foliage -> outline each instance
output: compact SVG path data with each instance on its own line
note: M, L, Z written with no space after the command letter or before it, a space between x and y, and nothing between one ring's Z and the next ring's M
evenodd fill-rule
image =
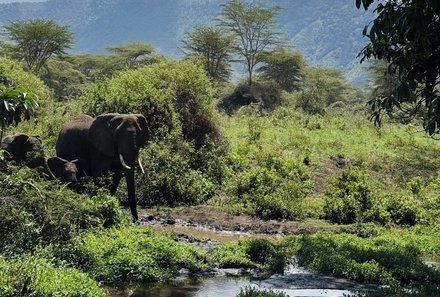
M440 7L438 1L408 0L383 2L370 0L356 0L357 9L362 6L367 10L374 2L378 2L375 10L377 14L370 27L366 26L363 32L370 42L361 52L362 60L373 58L389 62L388 72L390 76L398 75L397 85L387 98L374 98L370 103L372 110L371 118L380 125L382 113L397 109L404 109L407 116L413 116L426 107L423 126L426 132L430 134L438 133L440 124L439 92L440 62L438 51L440 47L440 25L438 18Z
M254 288L250 287L246 287L243 291L243 289L241 289L239 294L235 297L286 297L289 296L282 292L278 293L271 290L261 290Z
M304 74L303 72L306 64L303 56L298 52L292 51L283 47L279 47L271 51L269 51L262 53L261 62L264 64L256 70L261 74L264 79L268 80L272 80L279 84L282 89L288 92L299 90L301 86L300 84L302 81Z
M343 76L342 72L340 70L332 68L315 68L309 67L305 69L304 82L295 106L302 108L305 112L313 114L324 114L328 106L338 102L346 103L353 90L347 83Z
M249 240L240 240L236 242L221 245L214 250L210 256L210 260L214 262L216 266L224 268L234 268L238 267L243 268L261 267L270 272L283 272L287 261L286 255L280 246L277 246L264 239L251 239Z
M187 32L183 40L182 41L184 54L189 57L198 57L202 59L204 67L208 75L213 82L219 82L226 81L230 78L232 71L229 63L231 59L232 45L233 37L225 33L223 29L216 27L211 27L203 25L195 25L193 32Z
M419 256L419 250L412 244L395 241L391 238L360 238L354 235L344 234L316 234L303 237L299 251L299 264L304 265L316 271L327 274L347 278L361 282L393 285L413 283L425 283L440 284L440 273L434 269L425 265Z
M325 203L324 207L325 217L335 223L352 223L365 220L373 206L372 190L368 184L366 173L356 168L350 168L338 175L337 179L331 183L325 194Z
M6 126L9 125L16 124L21 121L22 117L34 111L38 106L38 98L32 95L21 89L14 87L9 87L0 85L0 130L1 128L0 136L0 140L3 138L3 134Z
M275 154L271 153L259 152L260 156L255 160L257 163L246 169L237 173L235 178L231 180L229 187L236 203L242 204L245 212L252 214L264 219L286 219L301 218L303 214L302 202L311 189L311 181L308 172L303 165L291 160L288 161Z
M77 194L56 182L42 181L34 172L27 168L18 169L11 166L6 172L0 173L0 190L1 196L0 219L0 231L3 239L0 243L0 252L4 254L12 254L33 249L37 246L52 243L56 245L62 245L85 229L93 227L105 227L117 225L125 219L119 208L117 200L101 191L94 197Z
M73 37L68 26L63 26L58 24L52 20L37 19L35 20L29 20L12 22L8 25L4 26L7 36L15 43L16 47L24 61L26 62L27 67L35 73L38 73L42 67L46 64L47 60L52 56L57 56L65 54L65 50L71 47L73 42Z
M118 68L122 70L137 68L150 63L153 59L152 57L154 54L155 50L152 44L148 43L136 42L134 41L124 45L109 47L107 47L106 50L112 52L116 57L116 64L120 65Z
M125 282L148 282L168 279L176 275L181 268L186 268L192 271L198 271L206 265L205 259L205 255L191 246L176 242L166 236L157 234L147 229L143 229L135 227L127 227L125 228L90 232L77 239L75 246L77 250L78 259L82 259L80 265L97 280L115 284Z
M214 114L210 105L212 100L213 89L201 65L188 61L163 61L140 69L124 71L117 74L113 78L97 84L85 94L83 99L86 103L85 112L93 115L109 112L132 113L142 113L149 121L150 129L155 137L160 138L170 133L179 133L180 126L185 138L195 142L196 146L202 146L207 137L217 138L219 133L212 118Z
M232 93L221 99L221 100L218 104L219 109L230 115L236 111L241 107L251 105L256 105L260 110L260 112L268 112L272 111L282 103L281 88L276 82L270 81L256 81L250 86L247 84L239 84Z
M176 206L181 205L195 205L205 202L213 196L215 186L209 176L191 167L191 157L194 153L194 149L190 145L180 142L172 143L161 141L159 142L150 144L145 150L141 151L141 159L143 164L147 170L145 176L138 176L137 179L138 204L145 206L158 205ZM198 166L203 168L202 163Z
M37 257L26 255L16 260L6 261L0 257L0 297L21 296L50 297L60 296L71 297L84 297L107 296L96 282L87 275L73 268L55 267L47 260Z
M267 7L257 4L249 3L238 0L232 0L222 6L220 25L225 28L231 31L236 38L234 46L238 54L243 59L242 61L246 68L248 75L248 86L252 85L254 68L260 62L259 55L266 50L268 50L279 42L278 36L280 33L275 30L276 26L275 18L278 12L281 8L277 6Z
M82 94L85 88L85 84L87 79L85 75L75 68L73 64L63 59L54 59L52 58L47 61L46 65L42 68L40 72L40 76L45 83L49 87L53 90L55 99L61 101L66 101L77 97Z

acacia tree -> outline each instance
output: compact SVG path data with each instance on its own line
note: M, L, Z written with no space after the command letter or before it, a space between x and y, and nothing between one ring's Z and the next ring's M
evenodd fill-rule
M366 26L362 34L369 38L369 44L361 51L362 61L372 58L387 61L389 65L387 71L391 77L397 77L396 85L386 98L377 98L371 101L372 113L371 118L379 125L384 111L389 113L396 109L400 109L402 114L410 118L423 112L424 130L431 135L440 131L440 92L439 88L440 78L440 2L436 0L356 0L356 5L358 9L362 6L367 10L374 2L378 3L374 11L378 14L370 26Z
M154 46L149 43L144 43L137 41L132 41L127 44L116 46L111 47L107 47L106 50L114 54L116 59L117 64L119 64L121 69L132 69L147 64L151 59L152 61L152 56L155 52Z
M4 26L6 32L5 33L14 44L18 55L25 61L28 68L36 73L44 66L49 58L53 56L57 56L65 54L65 50L72 47L73 41L73 36L68 27L57 24L54 20L47 20L39 19L37 20L31 20L12 22L8 25Z
M189 32L185 33L185 37L182 41L183 45L183 53L188 57L197 57L201 58L205 69L212 81L226 81L230 78L232 70L229 63L231 59L232 51L232 46L233 36L226 34L223 28L200 25L196 25L193 32Z
M266 52L260 57L263 64L257 71L266 79L272 80L278 83L282 89L289 92L294 91L299 89L299 85L304 75L305 61L303 57L299 52L295 52L285 48L286 47L280 47L272 51Z
M230 30L235 35L235 42L234 47L238 54L244 58L241 61L245 64L248 75L248 84L252 86L252 78L255 66L260 62L260 54L264 51L269 49L279 43L279 32L276 31L276 23L275 18L278 12L281 8L279 6L265 7L257 4L245 3L239 0L233 0L222 6L220 25Z

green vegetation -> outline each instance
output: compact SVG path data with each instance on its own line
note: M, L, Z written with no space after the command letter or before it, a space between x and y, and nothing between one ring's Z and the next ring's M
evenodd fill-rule
M52 297L58 296L73 297L104 297L106 295L95 280L86 274L72 268L56 267L45 259L31 256L24 256L17 260L6 261L0 257L0 297L19 296Z
M307 66L300 53L276 46L281 43L274 19L280 8L249 4L234 0L221 7L219 22L222 28L199 26L183 40L187 56L180 60L158 55L152 44L136 42L106 48L112 55L71 55L53 58L70 46L71 37L66 27L57 27L65 39L58 42L60 47L38 61L28 61L21 46L16 51L28 64L29 73L10 51L2 50L9 58L0 57L0 89L2 128L8 135L18 132L41 135L47 156L54 154L56 141L61 125L82 113L94 116L104 113L139 113L147 117L150 133L149 143L139 152L147 173L136 177L138 202L141 207L168 207L210 204L232 215L248 215L259 220L277 220L281 230L286 221L309 219L317 224L326 224L334 234L321 233L285 237L279 245L260 238L210 246L208 251L180 241L178 236L130 225L116 197L124 201L126 190L123 182L115 198L93 185L89 176L81 180L81 193L74 192L57 181L44 180L35 172L19 165L5 162L0 151L0 296L104 296L96 282L119 285L164 281L178 275L181 268L193 273L218 268L249 268L272 273L281 273L292 255L297 255L299 263L313 270L366 283L390 285L385 294L434 296L440 285L440 273L425 265L422 259L440 257L440 163L438 142L417 132L419 121L391 122L380 130L367 120L365 104L370 95L388 97L395 85L400 93L411 87L396 79L409 79L403 67L385 77L376 74L384 70L384 65L375 66L377 87L373 90L359 90L349 85L339 69ZM232 37L235 48L247 67L247 82L229 83ZM238 296L285 296L278 293L247 288ZM437 129L435 120L430 120L433 105L427 105L425 128L431 133ZM37 107L30 94L38 96L41 108L29 118L25 111ZM5 27L10 33L21 26L37 23L24 21ZM435 99L436 93L427 91L418 100ZM363 54L375 56L373 41L373 48L367 47ZM374 1L356 1L366 7ZM424 79L412 78L423 87ZM254 74L258 62L260 77ZM50 21L39 25L56 25Z
M259 290L251 287L247 287L243 290L241 290L237 297L286 297L288 296L284 293L280 293L274 292L270 290Z

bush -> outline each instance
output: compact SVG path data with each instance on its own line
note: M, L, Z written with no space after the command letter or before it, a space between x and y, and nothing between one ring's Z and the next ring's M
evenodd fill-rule
M50 297L62 296L65 297L86 297L107 296L95 281L85 274L75 269L62 267L60 268L55 267L45 259L31 256L24 256L18 259L8 262L0 257L0 297L21 296Z
M373 206L373 201L372 192L367 181L367 174L359 169L354 168L350 168L341 172L330 185L325 194L325 202L324 207L325 217L334 223L352 223L362 221L368 218L369 213Z
M81 98L85 103L85 113L96 115L109 112L130 113L141 113L147 118L155 140L159 139L171 133L183 133L184 138L195 143L196 147L201 147L208 136L216 140L220 136L215 121L215 114L211 107L214 91L202 66L189 60L182 61L164 61L138 69L119 72L112 78L97 84Z
M101 281L108 283L119 284L125 282L148 282L168 279L176 275L181 268L186 268L192 271L196 271L206 267L205 255L191 246L176 242L169 238L152 232L152 231L135 227L129 227L120 229L113 229L90 232L76 239L76 247L77 259L81 259L81 263L76 263L95 278Z
M312 187L312 183L309 174L304 165L298 162L288 161L272 153L263 153L259 158L256 165L238 174L231 184L230 188L237 202L243 204L247 212L255 215L264 219L285 219L300 218L303 214L302 202Z
M213 261L215 266L223 268L246 268L259 267L271 272L282 273L287 262L287 256L280 246L277 246L264 239L251 239L249 240L241 240L232 243L221 245L214 250L211 256L211 261Z
M218 105L219 108L228 114L232 114L241 107L253 104L257 104L262 112L270 112L282 104L281 88L278 84L272 81L258 81L249 86L248 84L244 83L239 84L231 94L221 99L220 103Z
M354 235L344 234L317 234L305 236L302 240L299 252L299 264L304 265L316 271L323 273L367 283L387 284L388 285L406 284L414 282L440 284L440 273L432 268L427 267L419 257L419 250L413 244L396 241L391 238L379 237L375 237L363 239Z
M62 245L77 235L82 230L92 227L105 227L117 225L122 221L124 217L120 210L116 198L107 195L101 191L94 197L77 194L56 182L51 182L40 180L36 173L27 168L19 169L11 167L9 172L0 174L0 189L2 205L0 209L0 233L2 237L0 244L0 253L13 254L32 249L39 245L51 243L58 245Z
M176 206L179 205L193 205L205 202L213 196L215 188L214 184L208 176L202 172L191 167L191 161L190 156L195 154L194 148L186 143L170 144L163 142L157 142L149 145L145 150L141 151L141 160L147 170L145 175L138 175L136 179L137 183L137 188L138 204L145 206L158 205Z

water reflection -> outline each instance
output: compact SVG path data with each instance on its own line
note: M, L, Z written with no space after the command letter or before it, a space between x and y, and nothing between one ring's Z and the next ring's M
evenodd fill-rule
M158 285L152 284L126 292L114 293L109 294L112 297L194 297L235 297L239 294L240 290L246 287L256 287L262 289L267 288L263 282L253 281L246 277L235 277L219 276L221 277L188 279L184 281L172 282L165 284ZM286 293L289 297L303 296L316 297L316 296L339 297L347 296L354 293L352 291L336 289L308 289L302 288L294 289L288 288L282 289L272 288L273 291Z

